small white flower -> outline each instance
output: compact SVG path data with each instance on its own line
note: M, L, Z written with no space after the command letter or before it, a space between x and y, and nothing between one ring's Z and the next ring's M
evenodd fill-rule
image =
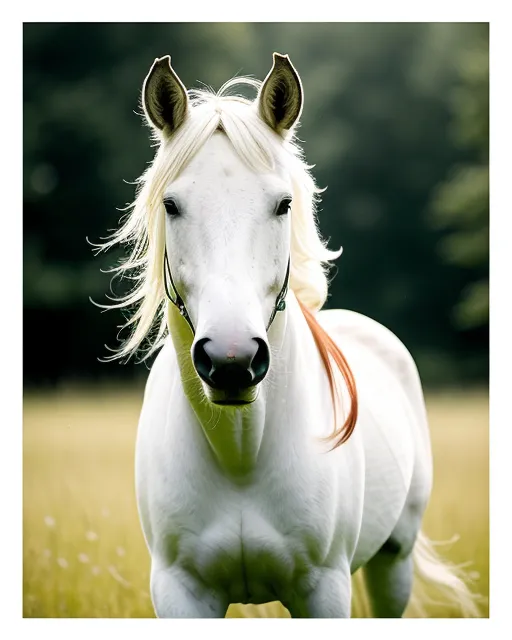
M106 508L106 507L102 509L101 514L104 518L108 518L110 516L110 512L108 508Z
M44 517L44 521L47 527L51 528L55 527L55 519L52 517L47 515L47 516Z
M88 555L84 553L79 553L78 555L78 559L80 563L86 564L90 562Z
M124 548L120 546L119 545L116 549L116 552L119 557L121 557L125 556L126 552Z
M43 552L43 557L48 558L50 558L52 554L51 550L49 549L44 549Z
M93 566L91 569L91 573L96 576L100 574L101 570L100 567L96 566Z
M85 536L88 541L95 541L99 538L98 537L97 533L91 530L86 532Z
M69 567L67 560L64 558L61 557L57 559L57 563L61 568L66 569Z

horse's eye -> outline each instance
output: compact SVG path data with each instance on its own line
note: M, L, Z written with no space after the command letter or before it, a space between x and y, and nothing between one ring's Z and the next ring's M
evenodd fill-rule
M175 201L171 199L166 199L163 203L167 214L172 217L175 217L180 215L180 213L177 205Z
M285 215L289 212L291 204L291 199L287 198L286 198L281 201L276 211L276 215L278 216Z

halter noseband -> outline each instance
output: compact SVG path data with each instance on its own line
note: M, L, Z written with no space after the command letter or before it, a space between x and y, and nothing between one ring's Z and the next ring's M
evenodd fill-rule
M164 267L163 271L164 279L164 285L166 296L171 303L176 306L180 313L187 322L191 329L193 334L195 334L195 330L190 317L183 300L179 294L172 277L166 247L164 253ZM286 307L286 303L285 298L288 291L290 266L290 258L288 261L286 273L282 288L278 295L266 329L268 331L278 311L283 311ZM176 297L174 297L170 294L169 281Z

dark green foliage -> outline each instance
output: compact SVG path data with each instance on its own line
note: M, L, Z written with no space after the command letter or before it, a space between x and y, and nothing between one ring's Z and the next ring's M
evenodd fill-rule
M473 36L458 56L459 81L452 92L452 137L456 145L471 152L467 159L454 167L448 179L439 185L434 192L433 205L433 219L435 224L451 231L443 238L440 248L447 261L469 270L474 279L465 286L453 314L455 322L462 328L485 326L489 323L489 284L488 275L489 253L489 54L487 25L473 25Z
M155 58L170 53L174 67L188 88L205 81L216 89L234 74L250 74L263 79L271 68L273 51L288 54L302 77L306 102L299 134L320 186L328 186L320 211L321 228L333 248L344 246L327 306L351 308L370 315L396 332L415 356L425 382L432 384L486 379L488 356L488 312L485 289L488 273L488 26L471 24L292 24L242 23L174 24L26 24L24 33L24 369L27 384L75 378L146 375L145 366L98 363L97 358L106 356L105 343L114 346L122 316L116 310L102 314L88 299L104 302L111 280L99 270L114 264L120 253L94 258L86 238L96 241L118 225L122 207L133 199L134 186L126 183L140 176L153 154L139 104L142 81Z

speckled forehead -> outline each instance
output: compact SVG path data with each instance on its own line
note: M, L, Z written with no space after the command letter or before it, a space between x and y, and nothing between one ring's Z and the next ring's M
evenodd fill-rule
M166 195L178 196L180 199L189 197L193 194L197 196L204 189L210 193L217 192L224 195L239 193L259 193L264 197L274 198L289 193L291 189L284 170L277 165L273 172L257 172L250 168L239 156L225 135L217 132L196 155L173 183L166 190Z

